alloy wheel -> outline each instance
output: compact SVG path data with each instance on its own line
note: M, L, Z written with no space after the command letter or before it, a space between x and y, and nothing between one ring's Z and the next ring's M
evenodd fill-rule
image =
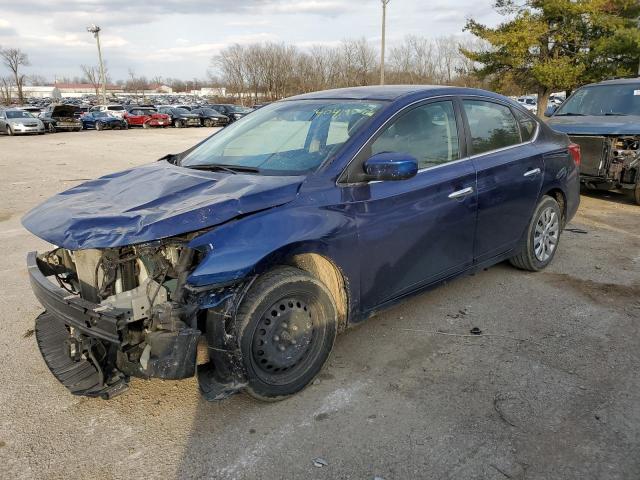
M553 254L559 239L559 217L552 207L548 207L542 211L536 224L534 235L534 250L536 258L541 262L546 262Z

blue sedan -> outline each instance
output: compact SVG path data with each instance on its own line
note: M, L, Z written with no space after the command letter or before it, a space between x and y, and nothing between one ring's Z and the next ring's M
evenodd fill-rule
M126 121L118 117L113 116L106 112L97 111L95 112L89 112L83 115L81 118L83 129L91 129L93 128L97 130L112 129L127 129L128 125Z
M211 401L242 391L262 400L277 400L298 392L314 379L327 359L338 333L384 308L438 284L506 260L519 269L538 272L548 266L558 251L562 230L578 210L580 149L564 134L553 131L517 103L485 90L416 86L389 86L341 89L301 95L263 107L180 154L79 185L46 201L23 217L23 226L58 248L27 257L32 289L46 311L35 320L38 345L53 374L75 394L109 398L125 389L130 376L178 379L197 375L202 394ZM208 356L196 369L196 347L202 336L206 340Z

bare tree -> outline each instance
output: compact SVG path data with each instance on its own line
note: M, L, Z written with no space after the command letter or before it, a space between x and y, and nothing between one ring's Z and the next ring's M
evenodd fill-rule
M32 74L27 77L26 80L27 83L32 86L41 85L45 85L49 82L48 81L45 76L37 74Z
M16 48L6 48L0 50L0 57L5 65L10 69L13 74L15 84L17 89L18 99L21 104L24 103L23 88L25 77L20 71L22 67L29 66L30 64L27 54Z
M12 103L12 99L13 81L11 77L0 77L0 103L5 105L9 105Z
M94 66L80 65L83 72L85 81L91 84L94 89L96 97L98 97L101 84L100 74L99 67Z
M142 95L142 101L145 102L146 101L145 90L148 89L149 84L145 76L137 77L135 72L136 71L130 68L128 72L129 79L125 82L125 90L129 92L133 92L138 100L138 95Z

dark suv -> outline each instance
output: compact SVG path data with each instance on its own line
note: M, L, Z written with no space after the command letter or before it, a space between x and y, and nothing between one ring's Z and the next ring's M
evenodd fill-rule
M555 111L547 123L554 129L568 134L573 142L580 145L582 150L581 181L586 188L627 192L634 198L636 203L640 205L640 78L615 80L587 85L575 91L567 101Z

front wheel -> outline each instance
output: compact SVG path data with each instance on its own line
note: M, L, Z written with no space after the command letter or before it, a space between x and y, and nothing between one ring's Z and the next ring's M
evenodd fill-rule
M640 205L640 179L638 179L638 180L635 187L632 192L633 198L636 204L639 205Z
M175 123L175 127L178 128L182 128L183 126L183 122L180 120L176 120Z
M278 267L260 277L250 289L238 310L236 330L248 383L244 391L255 398L265 401L276 401L297 393L310 383L321 370L331 352L337 333L337 310L332 297L325 285L307 272L291 267Z
M48 127L48 132L50 133L54 133L56 132L56 128L53 124L49 124Z
M561 211L557 201L551 197L545 196L536 207L524 237L521 242L518 253L510 259L510 263L519 269L531 271L539 271L547 267L555 255L561 234Z
M143 124L143 128L146 129L150 128L150 123L148 122L144 122Z
M15 135L15 133L13 129L10 125L7 125L6 130L6 131L9 136L11 136Z
M96 122L95 127L95 129L99 131L103 130L104 127L102 123L100 122Z

